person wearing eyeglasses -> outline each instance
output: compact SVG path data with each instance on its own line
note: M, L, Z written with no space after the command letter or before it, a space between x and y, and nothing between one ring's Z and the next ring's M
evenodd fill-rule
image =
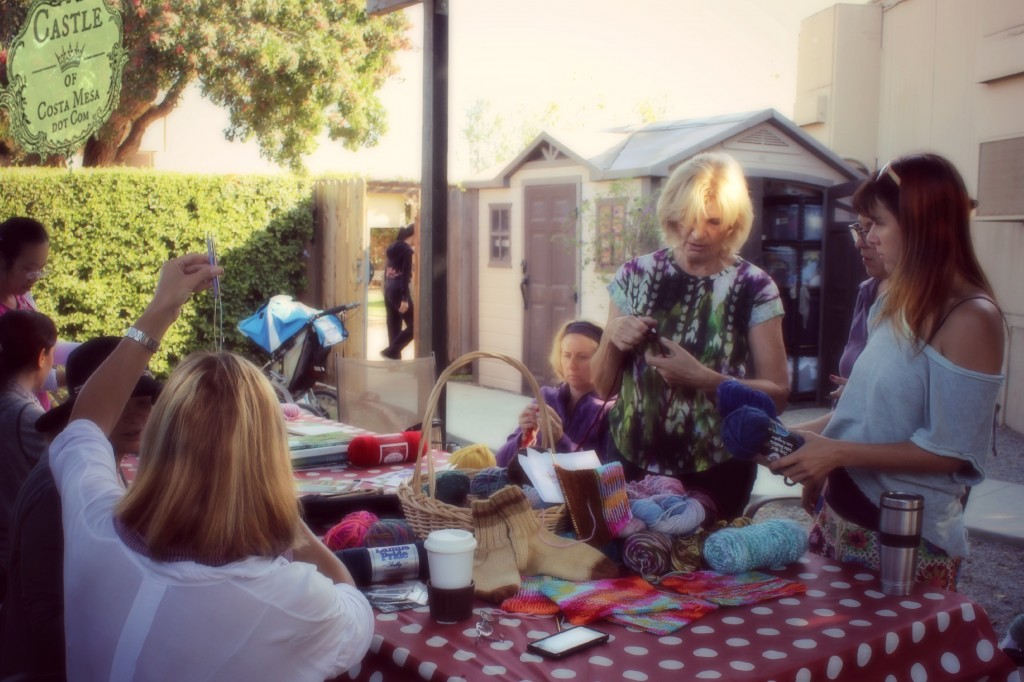
M851 236L860 256L868 277L859 286L854 308L847 342L841 355L838 367L838 374L829 377L838 386L830 395L833 400L837 400L848 380L854 364L866 345L868 333L868 312L878 296L888 289L888 274L878 257L874 249L866 240L872 224L870 213L876 200L871 185L865 184L853 195L853 206L858 214L858 221L849 226Z
M26 217L12 217L0 223L0 315L15 310L39 310L31 294L31 290L38 281L47 275L46 266L49 255L49 236L43 224L36 220ZM48 393L64 385L63 368L70 352L80 344L58 341L54 357L54 367L38 395L41 406L48 410L51 402Z
M966 487L981 483L993 436L992 426L998 394L1003 382L1004 329L1002 315L973 249L969 225L972 203L960 174L948 160L935 154L917 154L896 159L864 183L863 191L874 198L867 240L890 277L889 289L870 308L868 341L832 414L796 427L806 439L805 446L769 465L772 470L804 485L804 508L811 508L825 481L824 498L811 531L810 550L841 561L879 569L879 503L882 492L895 490L920 494L924 499L922 539L918 549L917 582L955 590L961 558L968 552L961 499Z

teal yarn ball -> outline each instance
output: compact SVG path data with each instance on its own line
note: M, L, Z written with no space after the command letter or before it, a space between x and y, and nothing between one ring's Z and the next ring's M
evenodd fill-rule
M740 528L726 528L713 533L707 539L704 546L704 557L710 567L717 572L728 574L736 574L758 569L786 565L797 561L806 551L808 534L806 529L796 521L776 519Z
M455 506L463 506L470 491L470 478L466 473L456 470L438 472L435 478L435 496L438 501ZM428 494L429 488L424 485L424 492Z
M489 467L481 470L473 477L470 483L470 493L479 498L487 498L499 490L511 484L506 468L502 467Z

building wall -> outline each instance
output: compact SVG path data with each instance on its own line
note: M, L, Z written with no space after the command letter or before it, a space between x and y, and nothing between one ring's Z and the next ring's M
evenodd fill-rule
M879 64L876 166L895 156L929 149L947 156L962 172L969 191L976 197L979 189L979 150L982 143L1024 136L1024 4L1018 0L980 0L974 3L958 0L886 0L869 5L871 11L881 11L881 45L877 55ZM1024 223L1018 215L1002 218L976 218L971 229L980 261L994 287L1009 327L1006 369L1007 378L1001 416L1013 428L1024 431L1024 297L1024 276L1018 264L1024 255ZM820 87L823 53L818 47L805 44L804 34L822 33L831 15L837 34L845 33L850 14L846 6L841 5L808 18L802 25L797 100ZM852 125L870 126L858 106L834 108L826 121L804 120L804 129L843 156L849 155L844 147L850 138L841 131ZM857 63L839 46L831 74L832 86L837 91L852 82L868 83L869 76L839 69L839 62ZM861 45L844 48L863 63L864 72L873 69ZM1014 188L1018 194L1024 193L1024 173Z

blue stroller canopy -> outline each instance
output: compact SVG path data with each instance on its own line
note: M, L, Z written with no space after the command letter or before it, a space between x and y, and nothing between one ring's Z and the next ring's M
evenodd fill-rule
M238 330L269 353L273 353L285 342L302 330L310 318L320 313L321 311L294 300L289 295L278 295L273 297L254 314L238 323ZM314 320L313 324L322 347L330 347L345 340L348 334L343 324L332 314Z

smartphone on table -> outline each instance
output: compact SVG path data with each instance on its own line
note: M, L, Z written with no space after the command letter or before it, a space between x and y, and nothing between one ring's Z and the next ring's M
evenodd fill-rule
M596 629L585 626L576 626L527 644L527 650L538 655L555 659L564 657L590 647L604 643L608 640L609 635Z

